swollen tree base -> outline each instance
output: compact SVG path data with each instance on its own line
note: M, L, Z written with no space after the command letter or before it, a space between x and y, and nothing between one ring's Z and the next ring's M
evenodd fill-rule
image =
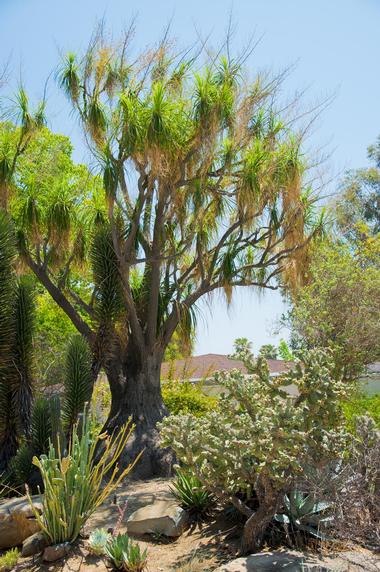
M169 449L160 447L160 435L156 425L169 413L162 400L159 376L161 365L154 362L153 366L147 361L142 369L137 372L126 365L116 364L106 369L112 396L110 413L104 429L110 434L131 420L134 425L134 430L121 457L121 462L123 466L133 462L139 454L140 456L131 474L132 478L139 479L155 477L167 477L171 475L174 458L173 452Z

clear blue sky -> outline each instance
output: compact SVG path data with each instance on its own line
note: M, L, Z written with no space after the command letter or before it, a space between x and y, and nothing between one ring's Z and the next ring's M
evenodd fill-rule
M309 88L304 100L309 103L336 92L335 99L318 124L311 140L313 146L327 145L332 154L331 171L338 174L346 169L366 164L366 147L380 134L380 44L379 40L380 0L234 0L193 0L185 2L170 0L140 0L136 2L124 0L0 0L0 63L10 57L13 90L21 76L30 96L37 98L42 95L45 81L57 63L60 52L83 50L96 23L102 16L115 36L133 15L137 15L136 46L142 48L156 40L171 18L173 34L180 43L190 44L196 37L196 29L205 35L211 34L211 43L218 43L223 37L231 11L236 27L236 46L241 45L254 34L262 40L247 63L253 73L256 68L271 67L277 71L290 64L298 64L285 85L290 96L297 89ZM228 353L236 336L245 336L253 340L255 347L277 339L273 334L273 325L283 310L280 294L270 292L259 298L251 292L239 293L228 312L221 297L215 297L209 312L205 307L198 334L196 353ZM72 136L77 144L77 157L81 159L83 150L75 124L68 116L68 110L52 79L48 85L49 128Z

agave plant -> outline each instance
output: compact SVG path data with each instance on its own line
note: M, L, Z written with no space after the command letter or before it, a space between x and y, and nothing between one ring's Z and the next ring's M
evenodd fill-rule
M111 540L111 534L107 532L104 528L96 529L90 533L88 544L89 544L89 550L94 554L98 556L104 555L106 551L106 547L107 543Z
M296 489L284 496L284 511L275 515L274 519L286 527L290 527L293 531L303 531L320 540L330 540L332 539L321 531L321 528L326 527L334 518L326 514L327 510L332 507L332 503L327 501L318 501L313 493L307 494Z
M175 477L170 488L172 493L182 507L196 517L201 518L207 515L215 502L213 495L205 488L193 472L188 469L178 469Z
M123 533L111 538L111 540L106 544L105 551L106 554L111 561L114 567L118 570L122 570L125 572L141 572L146 568L147 562L147 550L142 550L138 544L131 541L127 534Z

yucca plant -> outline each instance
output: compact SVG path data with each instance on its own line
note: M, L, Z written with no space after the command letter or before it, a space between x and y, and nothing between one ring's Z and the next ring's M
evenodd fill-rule
M0 210L0 469L4 470L17 449L17 434L15 424L15 417L13 412L9 378L13 371L12 357L13 353L15 334L14 311L14 300L16 289L15 277L13 271L13 265L16 253L15 239L9 219L4 213Z
M37 468L33 466L32 461L34 456L39 456L48 452L51 441L57 451L57 437L60 438L60 445L63 446L64 442L62 435L57 399L59 399L54 397L48 400L40 396L34 403L31 414L30 427L30 431L18 449L10 464L8 473L11 480L15 487L21 488L27 483L29 486L33 480L33 489L37 488L35 484L40 482Z
M85 339L81 335L76 335L70 340L67 351L65 369L65 379L64 383L65 389L62 410L62 418L64 431L69 435L77 419L79 414L83 412L86 403L90 400L92 392L92 374L91 370L92 356L89 346Z
M134 428L130 421L123 426L111 436L104 434L99 435L94 432L90 416L84 412L79 431L78 424L74 425L67 453L62 453L61 448L56 451L51 443L47 456L42 454L40 458L34 457L33 464L40 469L44 487L43 508L42 516L34 509L32 509L42 529L53 544L67 541L72 542L78 537L83 526L91 515L115 489L131 470L137 461L139 456L123 470L119 469L118 462ZM31 498L28 492L29 502L33 506ZM107 485L102 485L107 478Z
M188 469L177 469L175 478L172 482L170 489L182 508L190 512L193 517L198 518L202 518L208 515L215 502L214 496L205 488L197 477Z
M308 494L296 489L284 495L283 504L283 512L275 514L274 520L284 525L288 532L295 534L299 532L304 532L319 540L332 540L321 530L333 522L333 517L325 513L333 506L331 502L325 501L318 501L315 494L312 493Z
M33 292L31 284L22 279L17 281L13 265L16 253L15 235L10 221L4 213L0 213L0 388L0 468L5 470L16 453L19 445L29 435L32 400L33 371L32 367L33 359L33 348L32 341L34 321L34 315Z
M141 550L140 546L129 538L127 534L123 533L111 538L111 540L106 544L105 553L111 561L114 567L118 570L122 570L125 572L141 572L147 567L147 550Z

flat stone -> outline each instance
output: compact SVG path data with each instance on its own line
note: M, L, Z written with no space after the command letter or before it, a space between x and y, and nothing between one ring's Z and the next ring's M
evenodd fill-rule
M25 539L22 545L22 549L21 556L24 557L35 556L33 555L39 554L47 547L48 541L45 534L40 531Z
M126 524L128 533L139 535L148 534L161 534L168 537L177 537L181 535L188 522L189 518L188 514L172 500L160 500L145 506L131 514Z
M54 562L64 557L69 553L71 546L69 542L48 546L46 547L43 553L43 560L47 562Z
M252 555L234 560L216 569L215 572L271 572L275 571L294 572L305 572L306 569L309 572L329 572L333 569L322 566L324 565L320 562L309 558L300 552L290 551L276 551L272 552L265 552Z
M6 501L0 504L0 549L11 548L22 544L24 540L40 530L40 527L29 504L27 497L17 497ZM37 495L32 497L33 506L41 513L42 509L41 497Z

